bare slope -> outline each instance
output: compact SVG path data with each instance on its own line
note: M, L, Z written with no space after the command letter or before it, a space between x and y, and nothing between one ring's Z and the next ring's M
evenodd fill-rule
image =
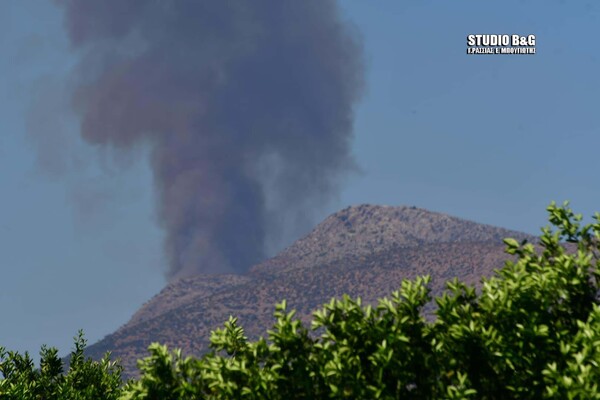
M363 205L348 207L328 217L308 235L298 241L278 255L254 267L252 272L271 273L274 269L299 268L320 264L327 264L340 258L350 255L358 257L380 252L395 247L412 247L427 244L442 243L501 242L504 238L509 236L520 240L529 236L522 233L487 225L481 224L415 207L376 206L363 204Z
M206 350L210 331L219 326L231 315L238 316L248 335L253 338L263 335L271 323L275 303L285 298L291 308L297 309L300 318L308 320L312 311L335 296L347 293L371 303L397 289L403 279L428 274L433 278L432 288L435 295L440 293L446 280L457 277L470 283L477 283L481 276L491 275L493 270L502 266L507 257L503 252L502 238L535 239L524 234L468 221L412 207L394 207L362 205L347 208L330 216L306 236L275 257L255 266L248 275L198 276L181 280L170 284L140 309L125 326L89 348L90 355L97 357L107 350L111 350L115 356L121 357L128 375L135 373L135 360L145 356L147 347L153 340L181 348L188 354L200 354Z

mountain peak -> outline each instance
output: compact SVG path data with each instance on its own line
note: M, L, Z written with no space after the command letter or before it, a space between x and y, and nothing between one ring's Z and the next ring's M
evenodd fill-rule
M364 204L346 208L329 216L308 234L275 257L255 266L248 275L199 275L172 282L140 309L127 324L87 349L88 354L98 359L108 350L122 359L126 377L136 373L136 360L147 355L147 346L158 341L192 354L199 355L209 350L210 331L220 326L231 315L237 316L248 337L257 338L273 321L273 304L286 298L290 308L298 311L298 317L307 324L312 312L331 298L347 294L353 297L361 297L366 304L376 304L377 300L401 286L403 279L413 279L417 276L430 275L432 295L439 295L444 290L446 281L456 277L469 284L476 284L482 276L489 276L507 260L502 241L506 237L535 240L535 238L521 233L477 223L415 207L397 206L379 206ZM431 303L425 312L433 311Z
M331 215L318 225L305 237L297 241L277 256L253 268L252 272L268 273L268 269L275 268L300 267L304 265L326 264L344 254L352 254L356 256L362 256L386 250L392 247L411 247L438 243L473 242L492 242L501 243L503 238L512 237L518 240L534 238L523 233L478 223L412 206L394 206L361 204L347 207Z

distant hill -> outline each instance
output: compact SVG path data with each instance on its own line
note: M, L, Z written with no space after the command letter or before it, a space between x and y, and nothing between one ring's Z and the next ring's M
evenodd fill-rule
M371 303L397 289L403 279L428 274L432 276L433 294L440 294L447 280L457 277L466 282L476 284L482 276L490 276L494 269L500 268L508 257L504 252L503 238L510 237L520 240L536 241L535 237L521 233L465 220L413 207L401 207L361 205L346 208L328 217L311 232L276 256L253 267L247 275L198 275L171 283L138 310L127 324L88 348L88 354L98 359L107 349L122 360L126 375L135 375L136 369L135 360L147 356L147 346L155 341L183 349L186 354L200 355L207 350L210 331L222 325L230 315L237 316L249 337L254 339L264 334L273 322L272 314L276 302L287 299L289 307L297 310L300 318L309 322L311 313L332 297L347 293L354 297L359 296L367 303Z

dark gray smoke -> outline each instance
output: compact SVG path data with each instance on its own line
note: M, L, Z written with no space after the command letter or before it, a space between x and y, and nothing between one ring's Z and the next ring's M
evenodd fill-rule
M207 272L242 272L265 257L266 241L284 221L293 221L311 212L311 207L335 195L340 176L354 164L350 153L353 122L353 107L360 94L363 76L361 47L355 36L341 18L336 2L323 0L101 0L56 0L66 11L66 25L73 48L81 53L73 94L73 104L81 120L81 135L88 142L122 150L148 144L152 150L152 164L157 191L160 222L167 232L166 249L170 262L169 278Z

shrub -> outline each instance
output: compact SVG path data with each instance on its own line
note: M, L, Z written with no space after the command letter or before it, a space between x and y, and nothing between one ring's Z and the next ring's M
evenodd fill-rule
M332 301L314 314L312 333L286 309L285 301L276 306L276 323L266 339L249 342L234 317L213 333L211 340L213 351L199 360L183 359L178 351L170 355L166 348L153 344L150 357L139 362L143 378L125 387L125 398L306 399L325 398L382 399L536 399L545 398L568 399L600 399L597 381L600 382L600 310L597 299L599 258L600 216L596 214L596 223L581 226L581 215L574 215L566 202L561 208L552 203L547 209L555 229L543 228L538 248L529 243L506 239L507 253L517 256L491 278L483 279L480 292L456 280L447 283L447 291L437 299L437 318L430 323L421 314L423 306L431 300L427 277L403 282L400 290L381 300L376 307L362 305L360 299L344 298Z
M98 399L117 400L121 394L121 368L117 363L110 361L109 353L99 362L84 358L84 350L87 343L81 330L75 340L74 348L70 356L70 363L67 373L63 373L63 362L58 356L57 349L43 346L40 352L40 367L36 369L33 361L27 352L23 355L16 352L7 352L4 348L0 348L0 372L2 376L0 383L0 400L34 400L42 399L75 400Z
M65 375L55 349L42 348L40 368L36 370L29 356L0 350L0 399L326 399L600 399L600 309L598 298L600 255L600 215L596 214L594 223L581 225L581 215L574 215L567 203L560 207L553 203L547 208L553 228L543 228L539 246L506 238L507 253L517 256L489 279L483 279L480 291L456 280L447 283L447 291L435 300L437 308L435 321L427 321L421 311L430 300L429 276L402 282L400 289L373 307L346 296L332 301L316 312L310 330L294 317L294 311L288 311L285 300L276 306L276 322L265 338L250 342L233 316L220 328L211 333L212 351L201 358L183 357L180 350L170 351L163 345L151 344L149 357L137 362L142 376L121 386L120 367L105 357L100 363L83 359L85 342L81 333L76 339L69 370Z

